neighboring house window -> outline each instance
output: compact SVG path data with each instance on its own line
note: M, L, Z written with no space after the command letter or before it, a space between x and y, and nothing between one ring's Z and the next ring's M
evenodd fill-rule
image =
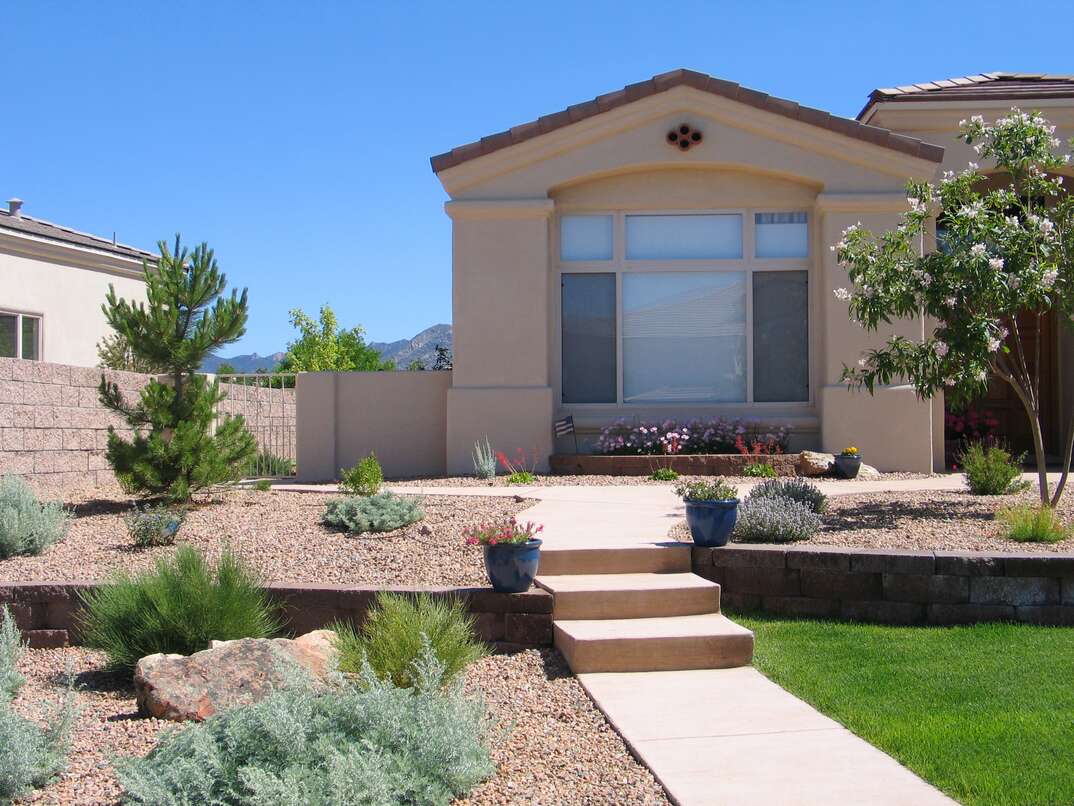
M561 292L561 402L575 404L808 402L809 398L808 280L809 238L806 212L750 212L725 212L565 215L560 218L559 241Z
M32 315L10 312L0 311L0 357L19 358L34 360L40 360L41 332L41 317Z

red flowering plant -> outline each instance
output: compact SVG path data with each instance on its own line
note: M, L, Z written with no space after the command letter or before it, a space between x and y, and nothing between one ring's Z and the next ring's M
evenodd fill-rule
M515 450L515 458L511 459L502 451L497 451L496 455L499 462L508 475L507 480L508 484L529 484L535 481L536 459L536 453L531 461L527 462L527 454L521 447Z
M984 441L991 437L1000 424L998 419L994 413L988 410L979 410L972 407L961 413L947 412L945 416L945 425L948 439L962 439L975 442Z
M512 517L508 519L483 523L476 526L469 527L463 531L465 542L469 545L523 544L535 539L538 534L543 531L543 526L532 522L519 523L516 518Z

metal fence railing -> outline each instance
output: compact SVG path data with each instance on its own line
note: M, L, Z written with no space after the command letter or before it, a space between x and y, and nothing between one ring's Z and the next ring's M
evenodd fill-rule
M217 406L217 417L224 415L243 415L247 429L257 441L258 451L242 474L246 477L288 477L296 474L297 448L296 444L295 373L237 373L215 375L226 398Z

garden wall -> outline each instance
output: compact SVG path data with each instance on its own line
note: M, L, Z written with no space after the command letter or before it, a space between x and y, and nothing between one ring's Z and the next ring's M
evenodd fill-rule
M1074 555L1042 554L999 554L949 551L903 552L821 547L794 547L759 545L737 545L720 548L692 548L693 572L720 584L723 605L734 611L762 611L789 616L828 617L877 623L950 625L988 621L1015 621L1052 625L1074 625Z
M247 429L256 439L260 450L294 462L297 458L296 431L296 389L283 385L283 377L267 375L263 378L255 377L248 384L221 381L221 390L228 396L216 407L219 414L240 415L244 417Z
M463 599L474 616L479 637L490 643L517 646L550 646L552 642L552 596L543 590L536 589L520 594L504 594L485 588L396 588L400 593L425 590L435 597L457 597ZM77 620L81 592L93 587L93 583L68 582L64 583L0 583L0 606L8 605L25 639L34 647L55 647L78 643ZM300 634L324 627L337 620L349 620L360 625L371 600L383 589L366 587L327 586L292 584L267 586L270 594L281 606L287 632Z

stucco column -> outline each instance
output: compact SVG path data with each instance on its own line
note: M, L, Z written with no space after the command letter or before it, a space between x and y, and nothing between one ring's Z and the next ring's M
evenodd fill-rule
M546 470L552 447L552 393L549 376L549 219L554 202L544 198L489 201L450 201L445 207L453 222L453 302L454 358L453 383L447 398L447 465L449 473L471 473L473 443L488 437L494 448L512 454L520 448L537 461L538 470Z
M900 320L871 333L849 319L847 303L834 295L835 289L852 286L845 269L837 264L835 254L828 248L839 241L843 230L857 222L877 234L895 228L900 222L899 214L907 208L904 194L854 194L821 193L817 200L817 212L821 223L820 320L822 345L820 362L822 379L819 398L822 449L835 454L852 443L863 452L865 462L885 471L932 472L937 401L918 399L912 386L898 383L876 389L874 396L865 391L851 391L839 381L844 365L854 366L867 349L880 346L895 334L920 342L925 325L921 319Z
M297 480L304 482L323 482L338 478L336 438L336 389L338 374L331 372L301 372L296 375L295 403Z

